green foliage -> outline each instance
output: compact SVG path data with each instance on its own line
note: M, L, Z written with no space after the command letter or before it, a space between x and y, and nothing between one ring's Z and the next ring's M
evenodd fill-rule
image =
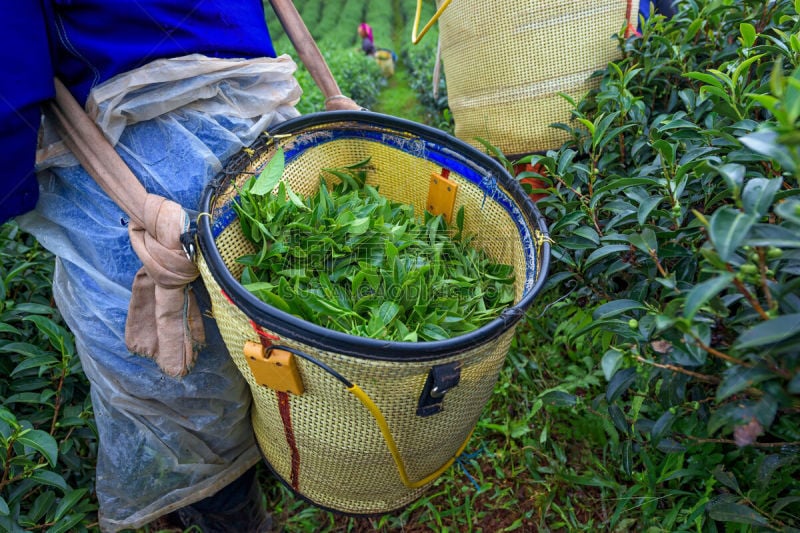
M445 131L452 133L453 129L453 124L448 105L446 84L444 74L440 75L434 95L434 74L437 52L438 26L434 25L424 37L415 45L411 41L412 31L417 4L416 0L400 0L400 9L395 15L402 18L403 34L400 56L409 72L409 85L416 91L419 101L428 114L427 122ZM429 21L436 11L436 5L432 2L423 2L420 17L418 32Z
M402 58L409 72L409 84L414 91L416 91L418 100L427 113L429 123L445 131L452 133L453 125L448 106L447 93L444 75L440 77L438 85L438 93L434 96L434 71L436 55L436 43L435 36L426 36L424 40L416 45L408 45L402 49Z
M515 300L513 267L496 263L470 245L471 238L463 234L464 209L459 210L454 227L448 227L441 215L424 214L424 222L415 214L412 206L387 200L375 187L366 184L369 160L339 169L325 169L317 193L305 199L299 198L282 179L284 164L283 152L279 150L258 177L247 181L241 189L239 199L234 205L244 234L256 247L255 253L238 258L245 267L241 277L242 285L262 300L282 310L321 326L359 336L409 342L443 340L477 329L499 316ZM335 183L330 189L325 177Z
M433 94L433 74L436 55L437 30L435 26L419 45L411 45L412 26L416 9L416 0L373 1L361 0L347 0L343 2L323 2L319 0L294 1L295 6L318 45L342 92L367 109L373 109L386 82L375 61L362 53L357 35L358 24L365 21L373 27L376 47L395 50L399 60L408 71L408 79L426 113L425 122L451 132L453 127L449 112L444 77L440 79L437 96ZM277 54L290 54L298 64L297 79L304 92L297 108L302 114L324 111L324 98L308 72L299 60L291 43L269 5L268 1L264 0L267 21ZM422 5L421 25L431 18L436 9L435 3L426 0Z
M591 407L613 424L617 467L632 484L626 502L640 501L642 517L659 517L659 527L694 528L716 521L776 528L799 527L798 508L800 462L797 457L800 404L800 205L798 198L798 117L800 113L800 76L796 46L800 20L792 3L689 1L672 21L655 16L643 27L643 37L620 42L625 58L603 71L600 88L574 106L574 123L560 125L571 137L560 149L520 160L540 164L551 195L537 204L550 221L556 262L549 285L564 294L561 312L592 313L565 335L566 347L592 351L608 383L605 394L594 398ZM656 499L666 497L684 502L670 513L658 513ZM619 510L611 525L618 525L626 513ZM682 491L698 495L698 500L685 499Z
M652 18L639 39L619 40L625 57L601 73L601 88L575 104L574 121L561 125L571 136L562 148L527 159L541 164L551 195L537 204L548 219L555 245L553 268L546 288L519 329L503 372L463 459L436 482L432 490L401 512L370 518L340 517L305 504L261 470L271 511L287 531L731 531L800 530L800 447L798 353L800 199L797 195L800 38L796 0L684 0L675 19ZM96 445L87 386L69 337L50 302L51 260L34 241L7 223L0 233L0 331L0 397L0 463L0 530L96 530L92 472ZM398 52L418 79L431 74L435 39L429 34L418 57ZM393 28L402 23L408 40L415 1L392 2ZM313 33L322 12L323 0L294 0ZM276 31L278 51L291 51ZM430 81L423 81L419 94L430 94ZM307 88L304 100L321 105ZM367 20L374 3L364 0Z
M377 103L378 94L386 82L380 73L380 69L374 59L366 56L361 52L360 43L357 39L357 29L366 9L364 0L347 0L343 6L335 2L323 2L319 0L307 0L303 2L293 2L320 49L342 93L348 96L361 106L369 109ZM324 97L306 68L299 59L293 46L283 30L268 2L264 0L265 11L276 54L289 54L299 66L295 76L304 92L297 106L298 111L302 114L325 111Z
M336 50L323 53L327 63L342 92L350 97L361 106L369 109L376 104L381 89L385 84L385 79L381 76L379 67L375 61L360 52L349 50ZM303 95L296 108L302 114L306 114L325 110L324 97L305 67L300 62L295 76L303 91Z
M84 531L97 510L92 494L96 437L86 378L82 372L71 333L66 330L49 299L52 259L32 238L21 233L13 223L0 226L0 347L0 375L4 376L0 384L0 473L0 530L15 532L43 529L54 532Z

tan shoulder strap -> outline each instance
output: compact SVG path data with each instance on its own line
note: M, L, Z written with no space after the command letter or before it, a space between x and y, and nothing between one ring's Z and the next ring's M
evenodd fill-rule
M60 80L55 79L56 96L50 107L62 139L84 168L100 186L130 218L129 231L132 247L143 263L134 280L125 333L126 343L131 352L155 359L164 372L173 377L185 375L194 363L197 352L204 341L202 316L188 285L200 275L195 264L184 251L180 236L189 228L188 216L179 204L157 195L149 194L95 124Z

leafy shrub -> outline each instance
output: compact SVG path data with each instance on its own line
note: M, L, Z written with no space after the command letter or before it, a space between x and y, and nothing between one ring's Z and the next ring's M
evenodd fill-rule
M21 234L13 223L0 226L0 352L4 355L0 360L0 400L0 472L0 530L14 532L44 529L51 532L84 531L97 510L92 495L96 449L96 435L86 379L82 372L72 336L64 327L49 298L52 269L52 259L31 237Z
M319 44L321 48L326 50L337 47L355 49L360 49L361 43L357 33L358 24L362 21L364 17L365 5L363 0L346 0L343 6L338 6L334 3L330 3L338 12L338 19L333 27L323 35Z
M363 107L368 108L372 107L376 102L382 86L386 83L376 62L371 58L358 51L341 49L322 53L341 91ZM302 114L324 111L324 97L307 70L302 64L298 62L298 69L295 76L303 91L303 95L296 109Z
M394 11L394 3L386 0L369 0L365 2L366 6L364 21L368 23L372 27L376 47L393 49L393 31L395 18L399 14Z
M452 131L452 121L450 121L445 78L441 75L438 85L438 94L434 95L434 71L436 55L436 37L428 35L416 45L407 45L402 51L402 59L405 63L409 72L408 80L410 85L416 92L420 103L430 116L438 118L438 128L448 131Z
M550 196L537 204L550 222L556 263L548 284L562 293L557 303L560 324L545 329L560 331L565 354L593 351L609 385L603 395L591 399L591 410L602 411L618 444L617 468L633 482L627 498L641 505L643 516L654 516L660 497L690 498L659 518L661 528L687 528L720 521L774 528L800 527L800 458L800 296L800 224L798 130L800 114L800 18L793 3L694 1L684 2L672 21L655 16L644 26L642 37L620 42L625 58L604 70L600 88L575 105L573 123L560 125L572 139L559 149L518 161L541 164ZM611 528L620 525L620 513L615 514Z

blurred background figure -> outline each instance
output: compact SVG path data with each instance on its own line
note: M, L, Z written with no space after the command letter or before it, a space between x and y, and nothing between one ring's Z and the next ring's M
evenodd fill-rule
M358 34L361 39L362 46L362 50L366 55L370 56L374 56L376 51L374 41L373 33L372 29L370 25L362 22L358 28Z

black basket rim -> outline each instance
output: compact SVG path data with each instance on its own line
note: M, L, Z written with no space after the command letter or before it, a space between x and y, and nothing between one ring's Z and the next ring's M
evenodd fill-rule
M308 128L328 124L352 122L404 132L433 141L455 152L468 156L470 161L492 172L502 186L517 203L531 229L537 229L541 235L538 266L539 274L534 285L519 302L503 311L496 319L473 331L444 340L411 342L382 340L352 335L323 327L278 309L264 302L245 289L231 274L218 251L213 237L210 216L201 216L198 220L198 245L211 274L229 300L259 326L266 328L282 337L281 341L294 340L320 350L375 361L412 362L433 361L460 354L495 339L515 325L522 317L544 285L549 269L550 253L549 234L544 218L519 184L499 162L466 143L440 130L401 118L365 110L355 111L329 111L313 113L287 120L268 130L267 135L272 136L298 133ZM201 199L200 213L210 213L212 204L226 175L224 171L206 186Z

